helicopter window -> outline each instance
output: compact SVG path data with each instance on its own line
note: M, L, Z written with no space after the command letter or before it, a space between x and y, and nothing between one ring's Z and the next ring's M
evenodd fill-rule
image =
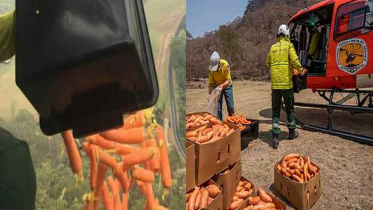
M336 33L336 36L340 36L350 32L356 31L370 26L368 20L371 19L372 13L371 9L367 4L366 6L365 1L357 1L359 2L352 3L348 3L343 5L338 8L336 19L336 25L335 29Z

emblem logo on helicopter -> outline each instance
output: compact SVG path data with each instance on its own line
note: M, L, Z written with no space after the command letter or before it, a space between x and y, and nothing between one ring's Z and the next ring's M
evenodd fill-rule
M339 43L336 50L336 58L338 67L343 71L350 74L355 74L363 68L364 68L367 63L368 59L367 45L363 39L359 39L355 38L353 39L346 40L344 41Z

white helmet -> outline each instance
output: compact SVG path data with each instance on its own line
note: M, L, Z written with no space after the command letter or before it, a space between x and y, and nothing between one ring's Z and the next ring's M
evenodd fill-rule
M288 26L284 24L283 24L279 27L277 35L281 35L282 34L286 36L287 37L289 37L290 34Z

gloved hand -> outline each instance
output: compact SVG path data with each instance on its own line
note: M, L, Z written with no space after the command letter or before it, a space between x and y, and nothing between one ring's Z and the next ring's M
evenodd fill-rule
M302 72L301 76L303 76L307 73L307 69L305 67Z

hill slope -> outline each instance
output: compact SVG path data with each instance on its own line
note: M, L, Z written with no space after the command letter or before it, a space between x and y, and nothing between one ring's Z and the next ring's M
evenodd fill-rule
M248 2L246 10L243 17L239 17L226 25L220 26L218 30L210 32L206 32L203 37L193 38L189 34L187 44L187 79L191 79L197 77L207 77L208 73L209 57L213 51L218 51L222 58L227 60L231 64L232 76L235 78L243 77L247 78L266 79L270 78L265 67L265 59L270 47L276 40L276 36L277 28L282 24L287 23L289 19L289 15L293 15L298 11L305 7L303 3L292 0L253 0ZM312 0L308 1L309 6L321 0Z

